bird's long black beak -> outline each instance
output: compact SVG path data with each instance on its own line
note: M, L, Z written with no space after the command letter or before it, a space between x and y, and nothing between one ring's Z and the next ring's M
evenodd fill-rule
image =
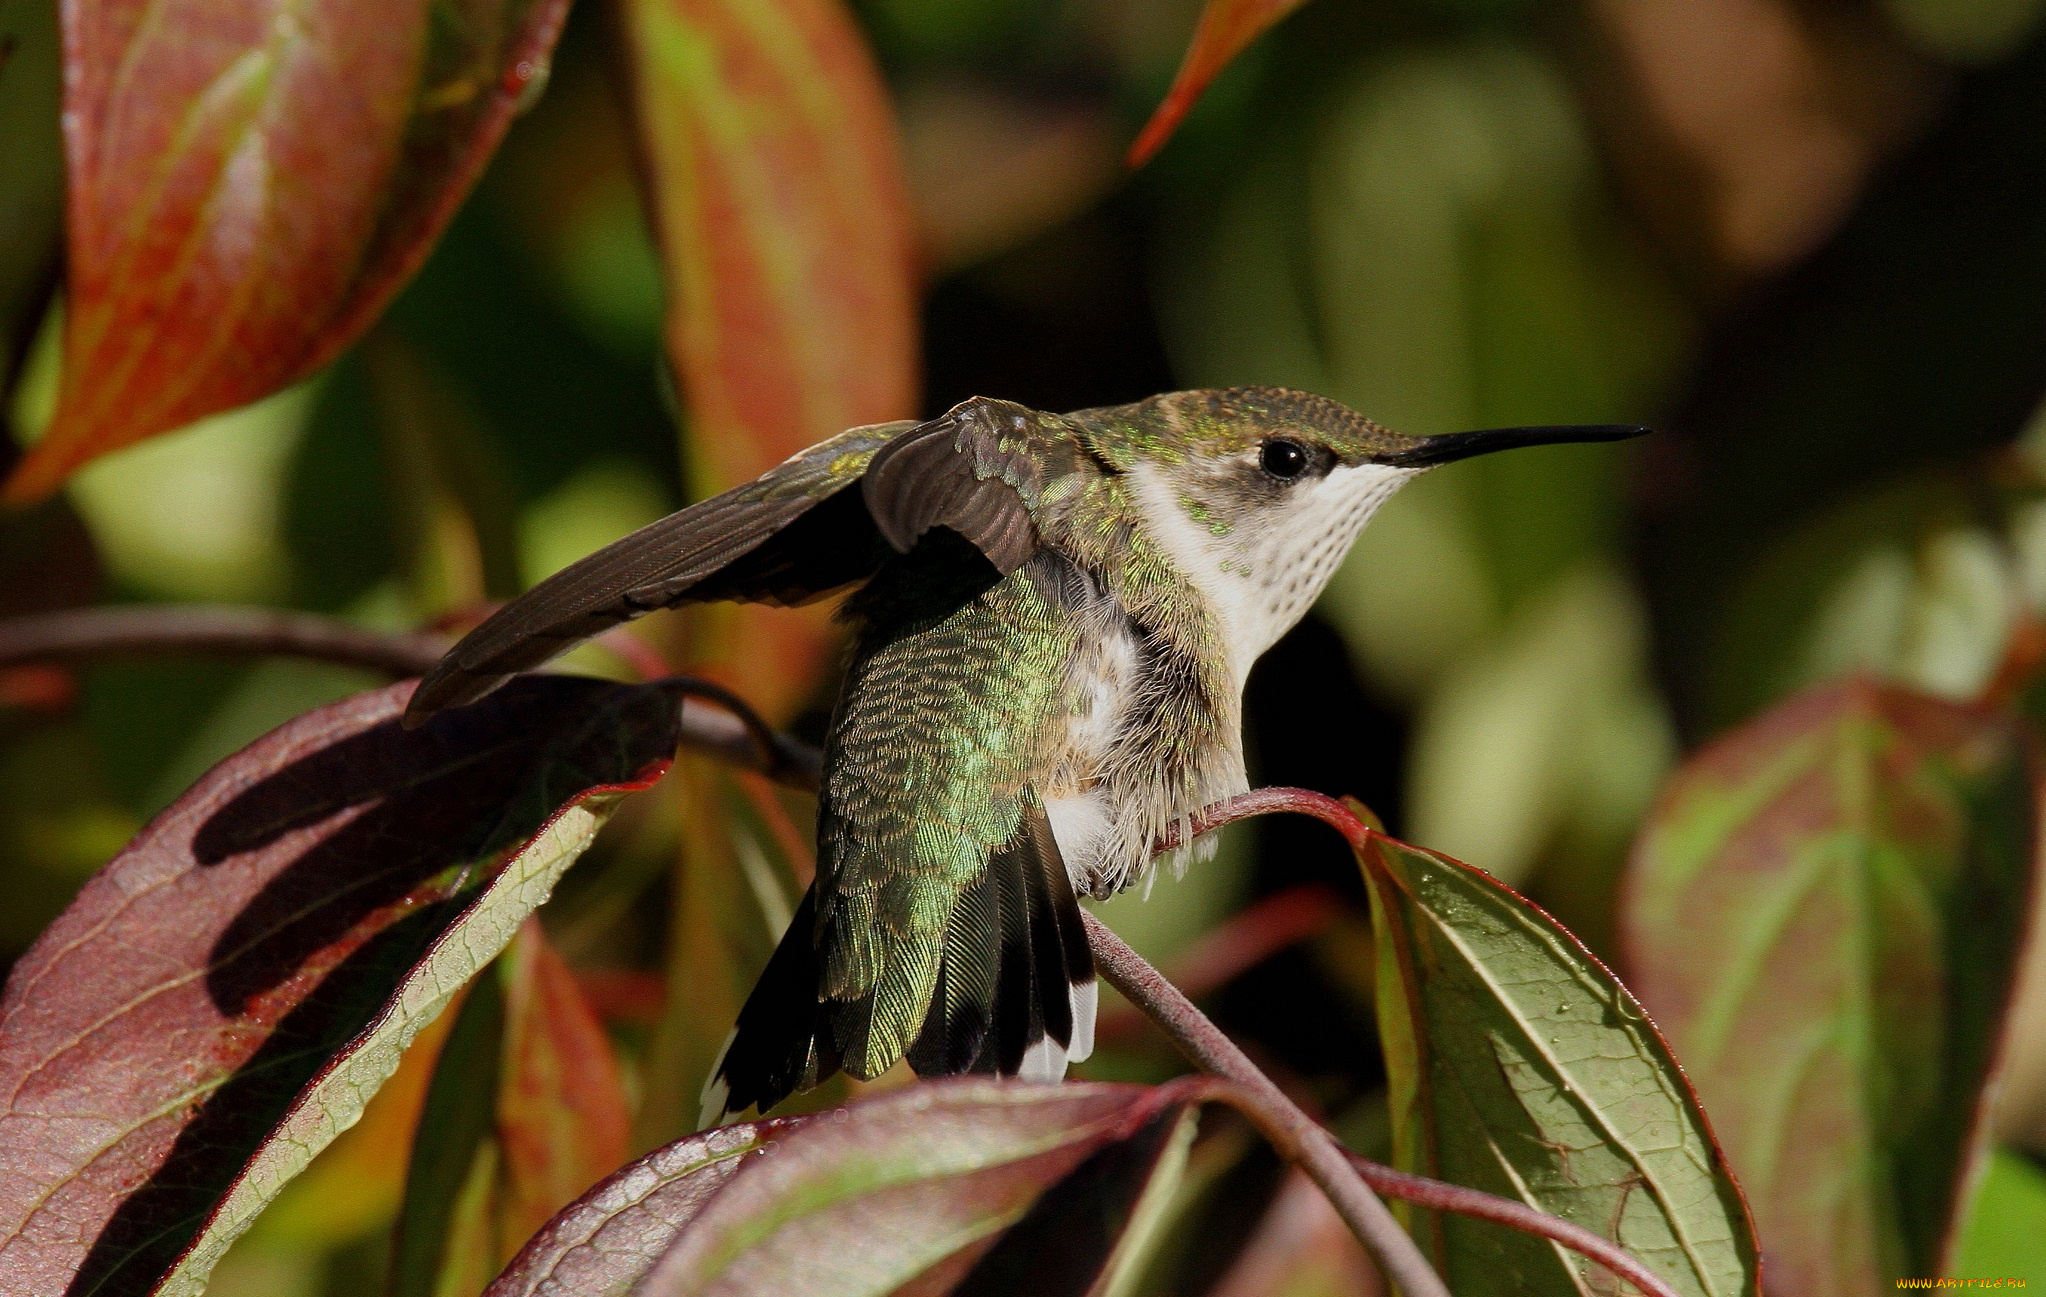
M1374 456L1377 463L1398 467L1422 468L1512 448L1563 443L1620 441L1650 433L1650 428L1636 425L1561 425L1512 427L1445 434L1423 438L1408 447Z

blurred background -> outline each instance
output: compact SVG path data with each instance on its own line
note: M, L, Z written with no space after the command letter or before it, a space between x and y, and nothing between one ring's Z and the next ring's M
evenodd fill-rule
M1415 482L1375 520L1316 611L1263 660L1248 685L1253 780L1360 796L1398 836L1479 864L1529 893L1611 960L1615 885L1640 818L1679 754L1806 684L1859 666L1957 700L1984 694L2046 596L2046 3L2018 0L1314 0L1227 69L1163 153L1132 175L1122 151L1169 84L1199 13L1196 0L861 0L853 6L895 97L922 255L922 414L978 393L1063 411L1190 387L1265 382L1325 392L1408 434L1537 422L1645 421L1659 434L1632 447L1558 447L1460 464ZM400 629L510 594L703 492L688 416L663 357L660 262L636 185L627 93L602 5L574 11L544 96L523 116L427 265L369 337L324 373L264 402L91 465L53 506L0 518L0 615L102 601L273 603ZM175 658L4 676L0 733L0 959L18 955L86 877L212 762L305 709L378 682L338 667ZM1217 862L1102 910L1167 971L1232 968L1205 1003L1258 1057L1370 1131L1367 1097L1379 1086L1356 865L1325 828L1292 819L1237 826ZM741 993L788 908L785 857L803 806L744 788L711 844L688 796L638 798L543 917L624 1044L647 1143L687 1127L703 1046L677 1042L661 982L683 933L720 933ZM371 1118L318 1162L223 1267L215 1291L314 1294L373 1283L398 1184L388 1151L403 1122ZM29 185L0 196L0 319L14 381L2 465L50 418L59 348L51 261L58 207ZM1993 1273L2046 1225L2046 996L2035 996L2013 1046L1975 1273ZM1209 1292L1279 1177L1243 1140L1204 1171L1221 1188L1160 1291ZM54 125L18 86L57 87L49 44L18 43L0 125L10 175L60 163ZM1196 941L1234 912L1306 885L1311 937L1234 972L1233 952ZM1133 1031L1086 1069L1104 1078L1169 1075L1172 1055ZM814 738L832 695L828 670L762 705ZM690 853L736 862L715 903L688 877ZM679 664L702 642L657 617L646 631ZM11 22L54 21L8 0Z

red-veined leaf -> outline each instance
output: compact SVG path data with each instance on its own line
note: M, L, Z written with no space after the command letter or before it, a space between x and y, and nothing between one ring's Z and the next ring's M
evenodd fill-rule
M1127 166L1140 167L1158 151L1182 123L1203 91L1256 37L1299 7L1305 0L1208 0L1193 38L1167 95L1132 145L1127 156Z
M619 1170L566 1209L534 1236L486 1292L486 1297L537 1297L559 1293L596 1297L629 1293L675 1235L749 1158L774 1140L817 1119L799 1117L740 1124L713 1129L670 1144Z
M909 416L917 397L916 322L909 211L893 120L881 80L858 30L837 0L628 0L625 4L640 127L651 174L654 212L671 294L667 330L671 359L684 384L696 453L717 487L751 479L794 452L848 427Z
M1896 1279L1947 1274L1971 1177L1986 1149L1982 1114L2025 933L2038 844L2036 794L2027 746L2015 718L1857 679L1801 696L1698 753L1668 785L1633 858L1621 916L1634 983L1682 1053L1754 1207L1769 1260L1772 1293L1834 1294L1890 1292Z
M408 0L377 6L322 0L290 7L274 0L80 0L65 5L65 141L68 166L68 301L61 396L52 424L5 486L6 499L24 501L46 495L73 469L100 454L265 396L316 370L358 336L421 261L498 142L521 99L540 84L569 0Z
M357 696L298 718L213 769L95 877L12 971L0 1011L0 1291L196 1294L213 1262L289 1178L356 1118L413 1036L508 940L591 838L618 792L647 786L665 768L677 737L678 700L662 687L531 676L413 732L398 725L411 683Z
M1141 1197L1208 1082L1197 1079L1154 1088L1076 1083L1056 1087L956 1079L924 1084L820 1115L730 1126L691 1137L638 1161L602 1183L540 1233L488 1291L487 1297L670 1295L714 1290L732 1296L802 1292L1030 1294L1041 1297L1086 1293L1097 1282Z

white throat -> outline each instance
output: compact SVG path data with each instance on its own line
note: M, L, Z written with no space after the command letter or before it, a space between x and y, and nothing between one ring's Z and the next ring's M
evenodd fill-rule
M1322 592L1356 538L1380 505L1420 470L1373 464L1335 467L1324 477L1292 486L1282 507L1225 528L1197 518L1167 472L1154 465L1140 462L1128 473L1146 529L1168 558L1208 600L1221 625L1239 689L1257 658L1298 622Z

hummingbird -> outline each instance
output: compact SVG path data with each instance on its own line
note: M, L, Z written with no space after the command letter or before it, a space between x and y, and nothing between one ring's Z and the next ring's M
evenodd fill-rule
M797 454L753 481L672 514L569 566L483 621L429 670L408 703L407 724L470 701L582 640L655 609L718 599L797 605L852 589L837 615L852 626L850 656L824 744L815 880L746 1002L704 1089L704 1125L750 1108L763 1112L840 1070L869 1080L903 1059L921 1076L976 1072L1054 1081L1092 1050L1097 986L1078 898L1105 898L1149 877L1156 843L1202 808L1247 790L1241 700L1251 665L1308 611L1373 513L1409 479L1437 465L1513 446L1626 439L1648 429L1616 425L1517 427L1419 437L1397 434L1328 398L1284 388L1246 387L1169 393L1125 405L1058 414L975 396L934 419L857 427Z

